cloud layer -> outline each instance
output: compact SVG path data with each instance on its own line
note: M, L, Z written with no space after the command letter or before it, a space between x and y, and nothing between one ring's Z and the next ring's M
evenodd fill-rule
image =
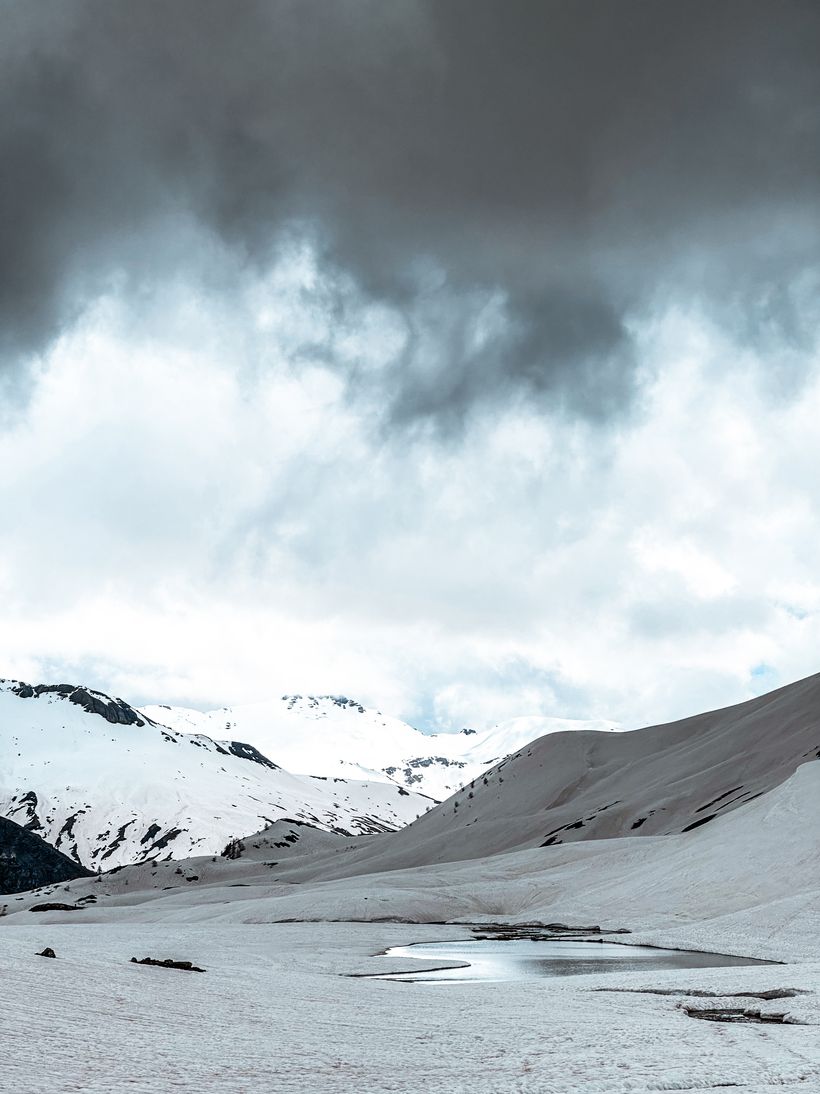
M628 2L396 3L247 0L240 13L220 0L94 4L69 0L32 5L8 0L2 5L2 290L0 314L7 361L44 344L114 277L128 278L134 291L178 273L217 281L229 293L236 270L214 269L209 240L219 240L242 266L265 265L282 238L303 231L317 243L324 268L348 275L364 296L399 309L405 336L378 394L393 420L458 426L473 406L520 395L600 421L620 412L634 399L640 377L631 326L671 298L701 301L751 340L768 337L778 346L800 344L812 326L802 307L816 289L820 155L820 12L799 0L778 5L752 0L695 0L687 4Z
M283 691L346 691L425 723L456 727L526 713L613 717L634 724L736 699L816 668L820 589L812 549L820 532L817 468L820 18L816 4L749 0L588 2L300 0L89 2L0 0L0 467L1 658L12 675L77 677L135 698L221 704Z

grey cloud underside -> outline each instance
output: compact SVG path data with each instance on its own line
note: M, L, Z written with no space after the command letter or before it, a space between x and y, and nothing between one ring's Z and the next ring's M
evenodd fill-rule
M296 223L310 226L328 270L344 271L366 298L387 302L403 315L407 336L382 393L393 420L459 420L469 406L520 394L593 417L608 417L629 405L637 379L629 322L670 301L707 303L741 339L800 348L807 342L818 236L820 9L814 3L743 0L532 2L449 0L445 3L299 1L232 4L202 0L92 2L1 2L0 231L0 339L7 364L41 348L116 275L138 290L178 272L219 282L189 238L191 228L216 236L243 265L263 267ZM487 300L495 300L499 320L478 338Z

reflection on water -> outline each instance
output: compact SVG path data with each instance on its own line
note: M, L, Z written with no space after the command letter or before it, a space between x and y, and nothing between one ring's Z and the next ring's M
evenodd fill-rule
M647 971L767 964L754 959L699 952L667 950L597 941L524 940L472 940L426 943L391 948L385 956L431 962L459 962L463 967L377 974L378 979L421 982L485 982L516 981L536 978L612 972Z

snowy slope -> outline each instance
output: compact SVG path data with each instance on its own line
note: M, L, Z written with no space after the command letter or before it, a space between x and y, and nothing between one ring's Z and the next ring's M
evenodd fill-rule
M521 848L554 846L581 840L673 834L700 829L786 781L801 764L820 755L820 674L747 702L666 724L626 733L579 732L551 734L523 747L458 793L379 846L354 855L345 867L362 871L405 867L479 857Z
M306 696L292 695L267 702L205 712L164 706L145 706L144 713L156 721L186 732L204 733L213 737L235 736L250 742L289 770L306 774L366 779L389 779L441 801L490 766L535 738L553 732L585 729L603 731L617 729L615 723L603 721L580 721L541 717L524 717L509 720L489 730L426 735L402 721L341 696Z
M345 833L383 831L404 825L426 808L430 801L391 783L300 776L291 774L250 746L234 740L216 741L207 736L181 733L150 721L126 703L86 689L62 685L46 689L7 681L0 683L0 814L24 826L85 866L106 868L143 859L219 853L229 840L256 831L283 816Z
M97 880L83 880L16 897L9 905L11 923L27 919L27 907L62 891L62 899L94 903L82 909L81 922L248 923L300 920L404 920L430 922L511 918L519 921L589 923L627 929L649 941L782 960L806 959L818 954L820 922L820 761L802 763L782 784L704 827L673 835L586 841L395 870L387 860L378 874L361 872L361 849L377 850L398 840L390 834L351 841L281 822L247 840L239 858L136 865ZM67 913L53 912L45 922L60 922Z

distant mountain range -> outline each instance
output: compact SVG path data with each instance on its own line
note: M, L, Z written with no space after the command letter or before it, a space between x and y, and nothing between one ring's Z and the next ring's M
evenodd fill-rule
M541 719L516 719L488 732L427 735L343 696L286 696L268 703L206 712L170 707L136 708L93 689L66 684L33 685L5 679L0 684L0 813L88 868L105 870L130 862L220 853L231 840L248 835L284 818L343 835L373 834L403 827L524 741L547 730L590 724L609 729L611 723L575 723Z
M183 732L160 724L123 701L86 688L63 685L31 685L8 680L0 683L0 813L41 837L75 861L96 870L148 859L220 853L228 842L283 818L307 822L321 829L347 834L380 832L403 826L431 805L430 800L383 777L381 781L291 774L248 742Z
M147 860L218 854L232 841L285 818L348 836L398 830L536 735L567 728L613 729L613 723L579 723L543 718L518 718L485 732L426 735L404 723L342 696L285 696L272 702L207 712L160 706L139 708L89 688L67 684L37 685L0 680L0 813L50 843L74 861L94 870Z
M544 717L521 717L506 721L489 730L464 729L455 733L425 734L406 723L344 696L285 695L271 701L204 712L179 707L149 706L142 709L145 716L181 732L205 734L213 738L234 737L250 742L288 770L304 774L382 781L388 780L441 801L489 767L536 738L563 730L617 730L617 723L603 720L582 721Z
M820 674L739 705L624 734L585 731L550 734L525 744L400 830L351 839L303 821L281 819L234 842L226 856L199 855L183 862L163 862L167 848L145 857L152 859L107 874L100 884L78 881L13 898L7 914L16 922L27 921L29 906L54 898L72 903L71 919L102 923L118 921L220 922L334 921L500 922L504 916L526 923L607 924L611 927L680 931L683 948L699 948L700 930L719 931L727 952L746 952L751 942L766 955L774 937L787 937L794 952L815 953L820 870L817 829L820 813L820 678ZM180 742L166 749L198 751ZM402 787L380 784L398 794Z

